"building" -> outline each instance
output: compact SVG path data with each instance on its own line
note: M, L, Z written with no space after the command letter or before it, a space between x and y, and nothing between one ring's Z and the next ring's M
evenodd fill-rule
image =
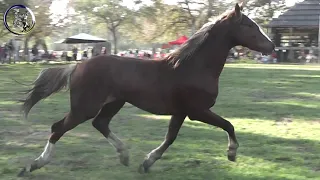
M319 58L317 62L320 62L320 57L319 53L320 43L319 33L320 29L320 0L305 0L301 2L296 4L277 18L272 19L267 26L269 33L276 45L277 49L278 58L280 62L297 61L297 57L301 55L301 54L312 53Z

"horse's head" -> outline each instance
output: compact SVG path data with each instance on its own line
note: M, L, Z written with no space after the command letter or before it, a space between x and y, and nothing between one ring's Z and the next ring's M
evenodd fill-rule
M240 45L259 52L266 53L270 53L274 50L275 46L271 39L267 36L256 22L247 16L242 13L242 2L240 5L236 4L234 11L234 12L230 18L232 26L231 34L233 42L237 45Z
M18 10L20 9L13 9L15 15L18 15L20 11Z

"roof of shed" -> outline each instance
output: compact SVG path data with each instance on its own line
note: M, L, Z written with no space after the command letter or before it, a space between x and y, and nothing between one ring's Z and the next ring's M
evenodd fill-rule
M296 4L277 18L272 19L267 26L270 27L289 27L287 28L296 27L313 27L317 28L319 27L320 7L320 0L305 0L301 2Z

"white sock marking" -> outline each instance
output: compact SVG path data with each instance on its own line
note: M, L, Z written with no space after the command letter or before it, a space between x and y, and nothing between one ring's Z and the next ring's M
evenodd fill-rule
M126 148L122 141L114 134L111 132L110 131L108 138L110 138L112 141L111 142L109 141L118 151L122 151L126 150Z
M42 166L48 163L50 160L52 156L52 154L54 150L55 145L51 143L48 141L45 147L43 152L42 153L35 161L39 162L38 163L38 165Z

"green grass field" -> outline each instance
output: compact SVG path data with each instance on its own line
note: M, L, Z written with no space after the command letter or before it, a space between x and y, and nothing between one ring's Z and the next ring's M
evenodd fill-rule
M218 114L231 121L235 127L240 146L236 163L230 162L226 158L227 140L226 133L220 129L194 121L186 120L175 143L170 147L161 160L155 163L148 174L139 174L137 170L145 155L161 143L166 132L169 116L156 116L138 109L128 104L116 115L111 123L111 129L130 147L130 166L126 167L120 164L116 152L106 139L91 126L91 121L82 124L68 133L57 143L55 155L51 163L39 170L20 179L47 180L98 180L102 179L117 180L184 180L188 179L207 180L223 180L227 179L238 180L289 180L320 179L320 66L228 64L225 69L220 80L220 93L216 104L213 109ZM27 83L32 82L37 76L41 69L51 65L18 65L0 65L0 160L0 180L19 179L15 176L24 165L40 155L50 133L50 127L56 121L62 118L69 109L68 92L61 92L41 102L32 109L28 120L24 120L19 113L19 104L14 101L24 96L16 92L28 88L13 82L11 78Z

